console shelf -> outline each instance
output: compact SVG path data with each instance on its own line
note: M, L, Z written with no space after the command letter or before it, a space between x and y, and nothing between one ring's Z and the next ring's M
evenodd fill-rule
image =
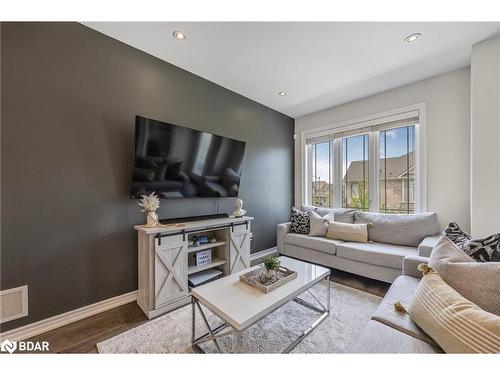
M198 246L188 246L188 253L196 252L204 250L210 249L224 245L228 242L224 241L218 241L216 242L203 244Z
M191 302L191 293L188 276L197 274L202 271L216 269L221 272L221 277L236 273L250 267L250 240L252 236L251 227L252 217L224 217L207 220L201 220L185 222L176 222L172 220L167 224L151 227L142 225L134 226L138 233L138 291L137 302L149 319L153 318ZM212 263L195 266L196 261L195 252L211 249ZM216 242L203 244L190 247L189 243L195 235L215 238Z
M189 266L188 269L188 275L189 275L202 271L216 267L226 264L227 261L223 259L219 258L214 258L211 263L206 264L198 266Z

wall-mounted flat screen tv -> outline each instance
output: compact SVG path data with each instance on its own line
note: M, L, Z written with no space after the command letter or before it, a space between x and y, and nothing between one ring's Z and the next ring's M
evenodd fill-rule
M136 116L135 133L135 150L131 194L131 198L137 198L155 191L160 198L232 197L237 197L239 192L242 166L245 147L245 142L147 118Z

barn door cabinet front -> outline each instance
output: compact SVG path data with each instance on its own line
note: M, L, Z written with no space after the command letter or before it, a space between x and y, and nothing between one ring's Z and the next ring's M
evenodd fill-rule
M183 239L183 235L177 235L162 238L160 242L159 238L155 238L155 309L159 308L165 305L188 296L189 292L188 288L187 267L187 240Z
M250 267L250 240L251 236L250 225L249 223L246 225L241 225L235 226L231 229L230 236L230 244L229 248L230 254L230 274L235 273Z

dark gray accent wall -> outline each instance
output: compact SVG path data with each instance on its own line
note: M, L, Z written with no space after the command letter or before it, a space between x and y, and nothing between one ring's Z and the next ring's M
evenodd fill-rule
M249 214L255 217L253 228L255 238L253 252L275 246L275 225L288 220L293 194L293 119L77 23L1 23L1 290L29 284L29 316L1 325L4 331L135 290L137 286L137 259L136 234L132 227L145 221L135 201L129 199L135 114L247 141L240 195ZM163 200L159 213L161 218L232 212L234 199Z

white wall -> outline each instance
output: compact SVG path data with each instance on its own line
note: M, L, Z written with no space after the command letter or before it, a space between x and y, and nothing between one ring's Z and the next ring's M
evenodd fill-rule
M458 70L345 104L295 119L296 140L295 145L295 204L299 206L301 198L301 165L302 151L300 145L300 135L302 131L355 119L419 103L426 103L427 121L427 210L437 212L441 228L454 220L466 230L470 230L470 67Z
M471 231L474 236L481 236L500 231L500 37L473 46L471 62L471 133L472 137L471 148Z

